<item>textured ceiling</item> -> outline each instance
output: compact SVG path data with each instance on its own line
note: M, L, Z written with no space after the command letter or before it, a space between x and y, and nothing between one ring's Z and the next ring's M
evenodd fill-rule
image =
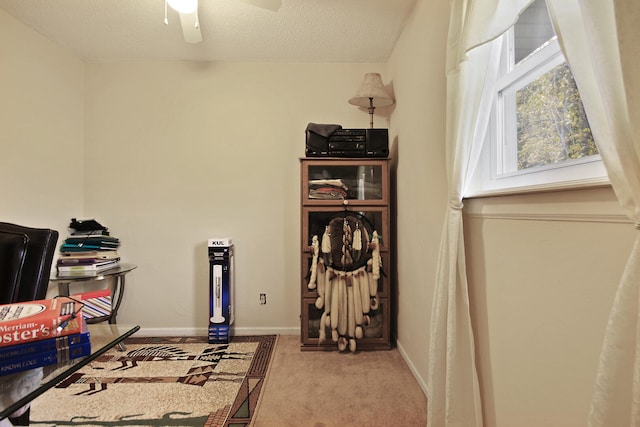
M401 32L404 21L416 0L200 0L199 17L203 42L196 44L184 43L179 15L169 7L168 25L164 25L164 0L0 0L0 8L50 39L68 48L80 57L90 60L110 61L125 60L156 60L314 62L383 62L387 60Z

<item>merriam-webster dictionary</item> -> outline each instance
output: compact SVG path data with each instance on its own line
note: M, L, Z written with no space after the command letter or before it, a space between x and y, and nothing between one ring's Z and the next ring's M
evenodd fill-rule
M79 333L82 327L81 303L67 297L55 297L57 298L0 305L0 347L4 347Z

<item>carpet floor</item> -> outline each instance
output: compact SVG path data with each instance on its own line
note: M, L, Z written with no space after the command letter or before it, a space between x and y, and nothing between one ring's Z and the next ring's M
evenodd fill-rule
M354 353L317 351L300 351L300 336L280 335L257 412L252 422L253 427L425 427L427 423L427 398L397 348L386 351L363 351Z
M113 349L35 400L31 407L31 425L62 426L180 426L239 427L248 426L254 414L277 339L275 335L234 337L229 344L209 344L206 337L133 337L127 340L127 350L123 352Z

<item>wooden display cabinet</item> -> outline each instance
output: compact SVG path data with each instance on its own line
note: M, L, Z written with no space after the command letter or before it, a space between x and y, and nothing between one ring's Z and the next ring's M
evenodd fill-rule
M390 325L391 292L389 280L391 276L390 196L389 159L369 158L301 158L301 350L386 350L391 348ZM338 333L341 346L334 340L335 334L329 321L324 316L331 317L331 304L318 297L325 296L327 287L342 289L333 281L328 281L321 271L344 280L344 294L350 303L337 307L351 307L348 312L360 313L354 307L363 307L369 298L369 309L362 308L362 316L347 317L347 334ZM354 336L353 322L362 328ZM375 259L380 260L379 277L375 275L377 271ZM322 335L320 329L323 320L325 330ZM359 299L354 295L360 295L361 304L353 303ZM315 285L309 287L310 280L315 279ZM365 295L365 288L370 290L370 295ZM325 339L321 342L320 336L325 334ZM345 338L347 345L345 349L344 342L341 338ZM373 239L377 235L377 245Z

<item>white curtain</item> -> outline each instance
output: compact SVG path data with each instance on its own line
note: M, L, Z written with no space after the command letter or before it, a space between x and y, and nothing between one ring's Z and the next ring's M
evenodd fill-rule
M640 228L640 0L547 0L560 42L579 89L592 130L615 193L629 218ZM591 427L640 426L640 236L637 236L616 294L606 331L588 419ZM630 228L629 233L639 233Z
M467 181L473 173L487 130L501 47L500 35L516 22L519 13L533 0L452 0L447 51L447 110L446 141L448 192L448 203L441 241L430 327L428 386L428 425L432 427L479 427L483 424L480 392L475 362L474 336L470 317L463 228L462 201Z

